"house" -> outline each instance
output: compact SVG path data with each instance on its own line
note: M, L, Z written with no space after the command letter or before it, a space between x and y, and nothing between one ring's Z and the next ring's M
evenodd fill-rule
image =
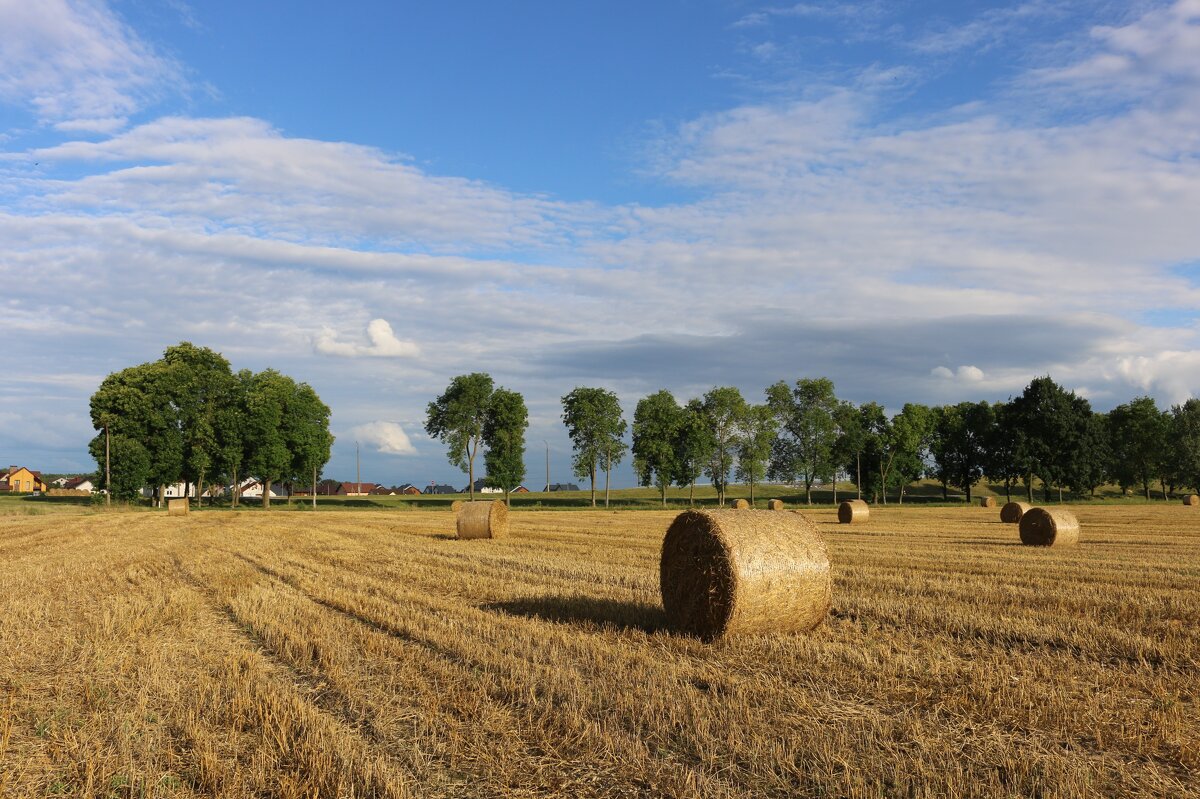
M342 482L336 493L340 496L363 496L371 494L379 486L372 482Z
M15 465L4 471L0 471L0 485L7 486L0 490L28 493L45 491L49 488L42 476L42 472Z
M78 478L71 478L63 476L52 481L52 486L59 488L68 488L67 484L70 480Z
M442 484L435 484L431 483L424 491L425 494L454 494L459 493L453 486Z
M261 498L263 495L263 482L256 478L247 478L240 483L240 487L239 496L246 498ZM268 493L271 498L275 498L287 495L282 483L275 483L270 486Z
M83 491L94 493L96 489L92 478L84 476L70 478L65 480L61 487L70 490Z
M546 490L549 492L566 491L580 491L579 487L575 484L571 483L557 483L548 485Z
M407 483L398 487L396 490L398 494L407 495L418 495L422 492L414 485Z
M368 493L373 496L385 496L394 495L397 493L395 489L381 485L377 485Z
M529 489L522 485L520 485L511 491L510 493L529 493Z
M477 478L473 484L475 493L483 493L487 494L494 493L503 493L503 489L486 485L486 478ZM470 493L470 486L464 488L458 493Z

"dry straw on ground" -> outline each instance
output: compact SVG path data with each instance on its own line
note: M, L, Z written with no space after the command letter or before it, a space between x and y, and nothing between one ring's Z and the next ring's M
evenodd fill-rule
M1191 494L1184 497L1183 504L1190 506L1200 506L1200 495Z
M784 502L779 499L770 499L767 505L768 509L774 511L780 511L784 510Z
M1061 546L1077 544L1079 540L1080 526L1075 516L1067 510L1058 508L1053 509L1034 507L1025 512L1021 518L1019 526L1020 539L1023 544L1038 546Z
M464 502L457 516L457 538L462 539L499 538L506 537L508 533L508 508L501 500L489 501Z
M1000 518L1003 523L1008 523L1015 524L1019 523L1023 515L1029 511L1033 506L1028 503L1012 501L1005 504L1001 509L1000 514Z
M750 508L750 503L745 499L739 498L731 502L731 506L733 509L744 510Z
M190 508L189 498L167 499L167 511L169 516L177 516L188 515Z
M991 508L995 507L996 503L994 497L986 496L981 498L980 502L980 506L984 508Z
M830 609L832 593L830 562L823 538L812 521L800 513L781 514L769 511L714 511L685 511L672 522L664 538L660 566L660 586L667 619L674 629L709 640L736 634L807 631L821 623Z
M862 523L868 521L870 513L869 507L865 501L860 499L846 500L840 504L838 510L838 521L842 524Z

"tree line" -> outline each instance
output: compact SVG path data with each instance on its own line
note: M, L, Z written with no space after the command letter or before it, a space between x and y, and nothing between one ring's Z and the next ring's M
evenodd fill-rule
M1138 397L1105 413L1094 412L1088 400L1045 377L1035 378L1020 395L1001 402L964 402L936 407L909 402L891 416L876 401L857 404L837 398L832 380L806 377L790 384L782 380L765 389L762 403L749 402L735 386L717 387L682 404L666 389L640 399L628 426L617 394L602 388L578 387L562 397L562 418L572 442L574 475L590 480L594 507L599 473L603 473L606 505L610 472L630 451L640 485L657 487L664 506L668 487L688 488L692 500L697 479L708 478L723 505L731 478L748 484L753 502L757 484L767 480L802 486L811 505L814 485L832 484L835 503L839 478L854 483L857 496L883 503L903 503L908 487L924 477L938 480L947 499L951 488L963 491L969 503L973 487L984 478L1003 485L1008 500L1021 487L1032 503L1035 481L1041 482L1045 497L1093 496L1099 486L1115 482L1125 493L1160 491L1164 498L1180 489L1200 490L1200 400L1192 399L1162 411L1149 396ZM450 445L450 461L469 472L473 491L475 454L481 445L487 448L487 483L508 492L524 481L524 434L529 422L521 395L492 387L491 377L479 373L455 378L445 394L429 405L426 432ZM631 447L624 439L631 429Z
M145 486L153 486L156 504L161 503L164 487L178 483L195 484L198 498L209 484L231 482L234 506L239 501L239 476L253 475L263 481L263 506L270 508L270 486L277 481L288 485L289 495L294 484L316 485L321 470L328 461L334 437L329 432L330 410L312 388L274 370L233 372L229 361L213 350L184 342L167 349L159 360L124 369L107 376L90 400L91 420L99 434L89 442L89 451L98 464L100 485L113 498L126 501L138 497Z

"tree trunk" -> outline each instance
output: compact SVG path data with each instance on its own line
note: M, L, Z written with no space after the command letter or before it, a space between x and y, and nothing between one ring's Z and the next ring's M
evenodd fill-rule
M610 488L611 466L611 456L606 453L605 466L605 506L607 510L610 505Z
M754 475L750 475L749 481L750 493L750 503L752 509L754 507L755 499L755 482L753 476Z
M884 462L882 457L879 458L880 482L880 495L882 499L882 504L887 506L886 485L886 477L883 466Z
M313 469L313 475L311 491L312 491L312 500L311 505L314 512L316 509L317 481L318 471L315 466Z
M1145 498L1148 502L1151 498L1150 493L1149 481L1143 481Z
M1060 485L1057 490L1058 496L1058 503L1062 505L1063 499L1062 488Z
M1031 470L1028 475L1027 484L1026 483L1028 499L1029 504L1033 504L1034 501L1033 496L1033 489L1032 484L1033 474Z
M660 479L660 497L661 505L664 509L666 506L666 482Z
M966 502L969 506L972 501L972 493L971 491L972 487L969 481L966 487Z
M232 470L232 477L233 477L231 489L232 498L231 503L231 508L237 508L240 497L240 487L238 477L238 470L235 465Z
M861 486L862 482L861 469L861 452L856 454L857 479L856 483L857 491L857 498L862 499L862 491Z
M694 506L694 496L695 480L694 478L690 481L689 496L689 506Z
M261 482L262 495L262 507L266 510L270 510L270 499L272 480L271 478L263 478Z
M591 505L594 509L596 506L596 463L593 459L590 469L591 491Z
M812 502L811 495L811 480L807 474L805 477L806 501L807 505L811 506Z
M471 501L474 501L474 478L473 465L477 444L474 451L472 450L470 444L468 443L467 447L469 467L469 497Z
M112 494L110 460L110 431L107 425L105 427L105 486L106 490L105 503L106 507L110 507Z
M202 507L203 503L204 470L201 470L196 484L197 502L197 508Z
M1011 502L1011 478L1006 477L1005 484L1006 502Z
M904 495L905 487L902 485L899 490L898 500L898 504L902 506Z
M835 469L832 479L833 500L833 504L836 506L838 504L837 497L837 481L838 471L839 470Z

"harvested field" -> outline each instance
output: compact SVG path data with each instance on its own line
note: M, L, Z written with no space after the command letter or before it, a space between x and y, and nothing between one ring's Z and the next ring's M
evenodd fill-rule
M1063 550L1023 547L1014 528L984 509L873 508L869 527L838 526L834 509L814 511L833 560L834 594L830 617L812 633L742 637L710 645L666 631L658 590L661 539L674 512L513 512L506 540L456 541L454 515L446 512L234 513L208 510L169 520L162 512L0 517L0 796L604 796L1200 796L1200 539L1193 510L1175 501L1168 506L1072 506L1084 530L1080 545Z

